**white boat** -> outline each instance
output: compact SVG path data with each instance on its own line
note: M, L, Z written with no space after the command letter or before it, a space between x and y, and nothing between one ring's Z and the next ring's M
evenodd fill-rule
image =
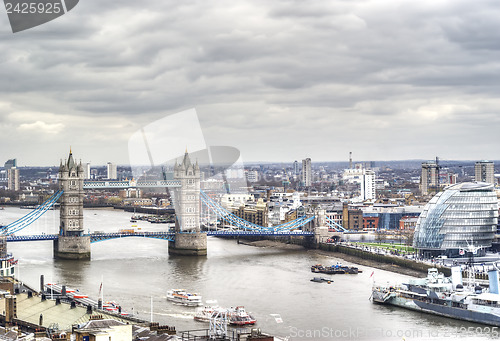
M185 291L187 290L181 289L172 289L167 292L167 300L180 304L187 306L198 306L202 305L202 297L199 295L195 293L189 293Z
M255 324L258 321L248 313L246 311L244 307L242 306L238 306L238 307L230 309L228 314L229 324L238 326L251 325Z
M228 324L238 326L252 325L256 323L256 319L252 317L249 313L248 314L243 306L238 306L235 308L224 308L217 306L206 306L203 308L199 308L196 312L194 319L198 321L205 322L210 322L211 318L220 313L226 314Z
M195 314L194 319L194 320L202 322L210 322L210 319L216 314L220 312L224 312L222 313L229 311L225 308L222 308L218 306L206 306L202 308L198 308Z

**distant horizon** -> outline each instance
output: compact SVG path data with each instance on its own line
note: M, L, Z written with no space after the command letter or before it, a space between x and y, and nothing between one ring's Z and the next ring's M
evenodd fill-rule
M353 166L360 163L377 162L384 162L388 163L401 162L407 162L416 163L429 161L433 161L436 159L396 159L390 160L366 160L352 161ZM294 161L298 161L301 167L301 159L297 159L292 161L244 161L243 164L246 165L277 164L288 164L293 165ZM498 160L461 159L445 160L440 159L440 163L457 163L464 162L473 163L481 161L489 161L500 164L500 159ZM22 168L20 167L29 168L35 168L39 167L48 168L46 167L54 168L58 168L60 165L18 165L17 168ZM348 164L350 162L345 160L339 161L315 161L311 159L312 164L325 163L344 163ZM107 161L119 167L131 167L130 164L120 163L115 163L111 161ZM106 167L108 163L102 164L94 164L90 163L92 167ZM8 160L6 160L0 164L3 169L4 163ZM165 163L161 164L154 166L159 167L165 165ZM204 163L199 164L205 166L210 164ZM141 166L149 167L149 165L145 164ZM82 160L82 165L87 163ZM77 163L81 162L77 157ZM172 165L169 162L168 165ZM216 166L219 164L213 164Z

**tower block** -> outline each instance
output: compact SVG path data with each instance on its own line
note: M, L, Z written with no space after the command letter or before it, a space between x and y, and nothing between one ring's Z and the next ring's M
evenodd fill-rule
M207 254L207 238L206 234L200 232L200 170L197 162L193 165L186 150L183 160L181 164L175 163L174 170L174 178L180 181L182 187L173 189L176 218L175 235L175 242L169 242L168 252L173 255L203 256Z
M90 236L84 236L83 215L83 204L84 192L83 188L84 172L82 164L76 165L71 150L68 159L63 165L62 161L59 170L59 189L64 191L60 200L60 229L58 239L54 240L54 258L61 259L75 259L90 260L91 255L90 246Z

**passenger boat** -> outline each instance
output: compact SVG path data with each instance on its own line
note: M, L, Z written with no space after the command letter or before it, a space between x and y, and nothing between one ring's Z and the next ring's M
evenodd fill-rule
M210 319L221 313L226 315L228 324L237 326L253 325L258 321L248 313L243 306L238 306L235 308L224 308L217 306L206 306L197 310L194 319L201 322L210 322Z
M181 289L172 289L167 292L167 300L180 304L187 306L201 306L202 304L202 297L199 295L195 293L189 293L185 291L187 290Z
M497 270L489 271L489 291L479 286L474 286L470 281L468 286L462 285L461 267L453 267L451 279L445 277L434 268L429 269L427 278L411 280L406 284L387 286L374 285L372 291L372 299L373 303L392 305L421 312L495 326L500 326L500 300L498 276Z

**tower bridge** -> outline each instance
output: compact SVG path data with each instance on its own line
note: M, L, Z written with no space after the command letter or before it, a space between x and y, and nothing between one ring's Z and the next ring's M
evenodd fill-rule
M131 237L141 237L161 239L169 242L169 254L182 255L207 255L207 236L231 237L246 236L280 236L315 237L314 227L324 223L324 218L311 214L277 226L263 227L244 220L225 209L200 190L200 169L198 163L192 163L187 150L181 163L174 163L174 180L126 180L120 181L108 180L104 181L84 180L84 173L82 163L77 164L70 149L69 158L59 166L59 190L35 210L7 226L0 227L0 232L11 242L46 240L53 240L54 258L69 259L90 259L92 243L113 239ZM112 233L84 234L83 201L85 189L120 189L134 188L171 188L176 215L176 222L174 231L156 232ZM13 235L30 225L48 210L58 199L60 203L60 225L58 234L45 234L26 236ZM200 207L202 203L221 220L229 224L234 228L212 231L201 231L200 216ZM306 230L298 230L304 226L313 227Z

